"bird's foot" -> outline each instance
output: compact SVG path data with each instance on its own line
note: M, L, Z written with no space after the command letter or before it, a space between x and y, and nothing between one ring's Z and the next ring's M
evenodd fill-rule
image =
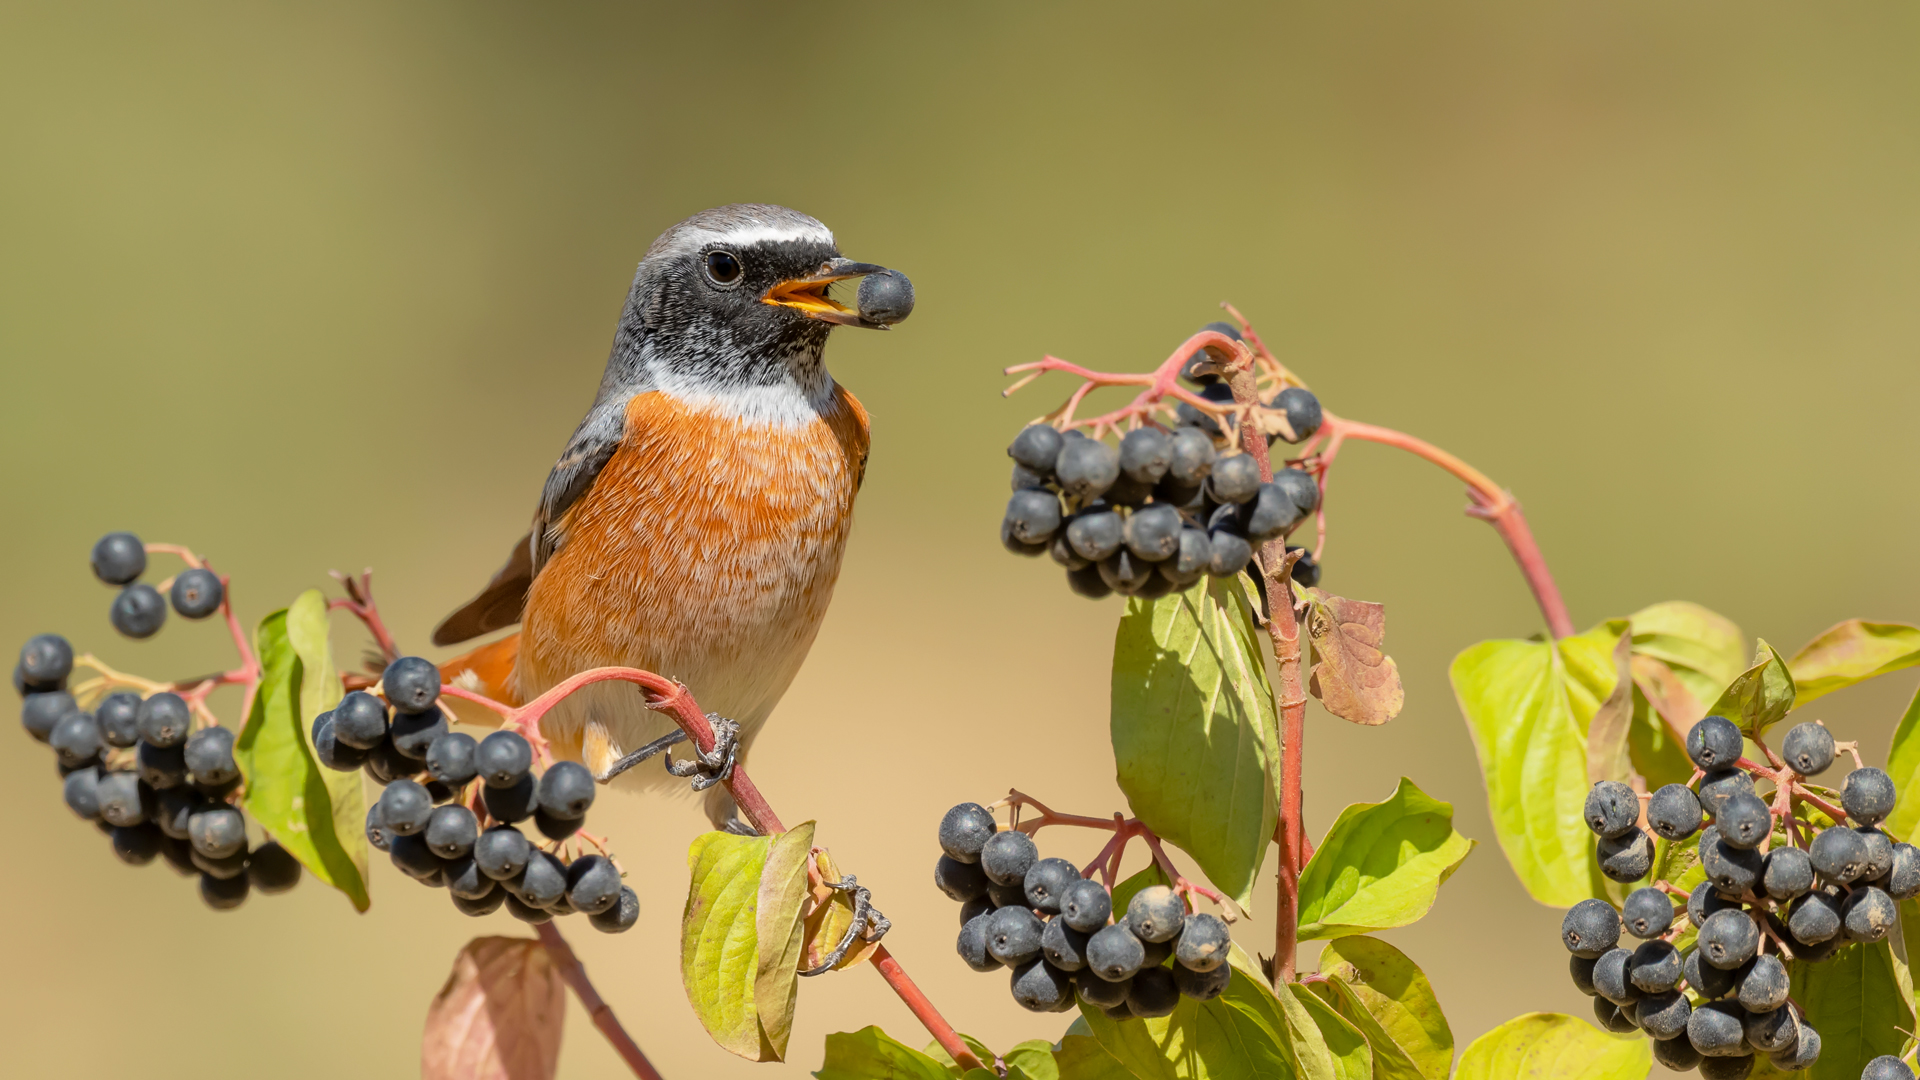
M596 779L603 783L608 782L622 773L679 743L688 739L685 732L677 728L670 733L648 743L636 750L616 760Z
M731 816L720 825L720 831L736 836L755 837L762 835L754 827L736 816Z
M891 928L891 922L871 903L871 893L868 888L858 885L856 875L849 874L839 882L822 882L826 887L838 891L851 892L853 899L854 915L843 937L818 966L797 973L802 977L814 976L832 969L842 962L857 940L868 943L878 942Z
M668 753L665 758L665 765L668 772L677 777L692 777L692 786L695 791L704 791L728 779L734 766L738 748L739 723L710 712L706 716L714 731L715 744L712 750L703 752L695 746L694 757L676 763Z

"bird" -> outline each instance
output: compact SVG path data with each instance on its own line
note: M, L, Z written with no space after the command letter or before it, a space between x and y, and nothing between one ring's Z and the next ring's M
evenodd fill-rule
M737 754L742 755L795 678L815 639L837 582L870 447L868 414L824 366L824 346L836 325L882 329L905 315L894 309L870 319L828 295L833 283L868 275L905 280L896 270L842 258L831 231L817 219L779 205L735 204L699 212L662 232L638 263L596 396L545 481L527 534L487 585L435 628L433 644L450 647L513 626L519 630L441 664L443 681L510 704L525 703L577 672L604 666L638 667L681 681L704 709L737 725ZM632 684L609 682L584 687L546 713L541 727L556 756L580 761L600 780L655 788L675 781L666 770L628 769L634 752L678 731ZM716 827L743 832L730 797L708 777L705 812ZM462 721L498 723L493 714L451 701Z

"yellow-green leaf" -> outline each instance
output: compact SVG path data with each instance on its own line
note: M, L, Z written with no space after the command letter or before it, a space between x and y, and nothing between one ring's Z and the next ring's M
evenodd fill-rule
M1708 715L1720 715L1732 721L1750 738L1758 737L1787 714L1795 705L1795 684L1784 659L1763 639L1757 639L1755 656L1751 665L1731 681L1708 710Z
M1355 803L1344 809L1303 870L1298 886L1299 940L1332 938L1409 925L1423 916L1433 905L1439 888L1474 848L1474 842L1452 829L1452 805L1432 798L1403 776L1393 795L1382 803Z
M1288 1028L1278 1000L1264 982L1237 969L1223 996L1204 1003L1183 997L1171 1016L1119 1022L1084 1004L1080 1011L1092 1035L1113 1058L1140 1080L1248 1080L1296 1076L1287 1042Z
M320 880L344 892L358 911L370 906L364 878L338 831L324 770L311 753L301 711L303 665L288 636L287 609L268 614L256 630L254 647L263 672L245 726L235 741L234 757L246 781L244 808L263 828ZM348 836L364 843L363 823L355 822Z
M891 1038L877 1026L870 1026L856 1032L828 1034L825 1041L825 1054L822 1067L813 1074L819 1080L951 1080L952 1073L942 1063Z
M1315 1055L1324 1047L1333 1080L1370 1080L1374 1073L1374 1056L1364 1032L1300 983L1288 983L1286 988L1314 1026L1317 1039Z
M1905 624L1869 622L1853 618L1831 627L1799 650L1788 663L1796 689L1798 703L1802 703L1883 674L1920 664L1920 628Z
M1658 659L1672 669L1696 701L1708 702L1745 667L1747 654L1739 628L1723 616L1692 602L1672 601L1652 605L1630 615L1634 653Z
M697 1017L722 1048L753 1061L783 1060L791 1028L797 967L803 948L802 908L806 892L805 866L815 827L809 822L776 836L744 837L713 831L696 838L689 850L691 882L682 925L681 967L684 986Z
M1132 598L1117 630L1111 684L1111 732L1118 782L1136 816L1163 838L1189 853L1209 880L1246 907L1275 825L1275 800L1267 769L1277 765L1274 701L1245 597L1238 587L1209 578L1189 589L1152 601Z
M1613 687L1612 650L1627 624L1618 620L1556 643L1501 639L1479 643L1456 656L1449 673L1457 701L1472 734L1487 790L1491 816L1504 854L1531 895L1542 903L1565 907L1605 891L1593 856L1594 839L1583 823L1583 806L1588 787L1585 744L1588 724Z
M1135 1080L1134 1075L1100 1045L1093 1036L1070 1033L1063 1037L1053 1056L1057 1072L1057 1080Z
M1452 1068L1454 1038L1433 989L1421 969L1392 945L1373 937L1357 936L1333 940L1323 950L1318 966L1328 982L1314 985L1335 987L1329 1003L1367 1035L1374 1048L1375 1072L1383 1080L1447 1080Z
M1529 1013L1508 1021L1477 1039L1463 1051L1455 1080L1645 1080L1652 1065L1651 1042L1638 1032L1623 1036L1603 1032L1581 1020L1561 1014Z
M1883 824L1883 829L1894 836L1909 842L1913 842L1916 826L1920 826L1920 693L1916 693L1897 726L1888 755L1887 772L1896 785L1897 797L1895 808Z
M1790 965L1790 993L1821 1037L1821 1057L1803 1076L1808 1080L1858 1080L1866 1064L1877 1056L1901 1054L1907 1045L1906 1032L1914 1029L1914 1008L1900 986L1890 942L1884 941L1872 945L1850 944L1820 963L1796 962ZM1909 913L1914 905L1906 902L1902 915Z
M311 729L313 720L339 703L345 694L331 652L329 637L330 623L326 598L318 589L311 589L298 596L288 610L286 623L288 639L302 667L299 702L302 734L311 752ZM322 767L319 772L328 791L334 834L353 863L362 882L370 886L368 871L368 845L364 825L367 810L360 771L338 771Z

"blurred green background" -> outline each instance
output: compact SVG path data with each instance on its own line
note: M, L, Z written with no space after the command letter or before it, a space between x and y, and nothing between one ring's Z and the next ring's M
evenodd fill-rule
M1915 573L1920 246L1920 13L1887 5L1691 4L528 5L8 4L0 7L0 374L0 560L10 571L0 641L56 629L120 666L174 678L228 663L219 627L175 623L146 645L113 636L86 547L114 527L210 552L249 621L341 570L372 566L393 629L409 645L488 577L528 519L540 480L592 395L634 263L656 233L690 212L734 200L779 201L828 221L847 254L911 273L920 310L893 334L837 334L829 363L872 411L874 452L839 595L811 660L753 755L753 774L788 821L810 819L897 924L889 943L955 1024L997 1046L1061 1032L952 957L953 908L930 887L934 824L944 807L1018 786L1068 810L1119 809L1105 738L1108 652L1119 604L1071 597L1049 564L1013 560L995 542L1011 434L1071 387L1044 383L1003 402L999 368L1050 353L1108 369L1149 367L1231 298L1338 413L1413 431L1461 454L1519 493L1580 626L1663 599L1695 599L1788 650L1842 617L1920 620ZM472 933L524 933L503 914L475 924L380 864L368 916L313 883L220 916L165 868L127 869L64 807L45 752L12 734L0 752L0 812L10 824L10 887L0 891L0 1008L11 1075L187 1077L257 1068L284 1077L414 1074L421 1020L457 949ZM1555 912L1528 901L1493 843L1472 749L1444 676L1453 653L1482 637L1532 634L1540 620L1495 534L1461 515L1461 486L1421 461L1354 444L1335 470L1326 588L1386 604L1408 705L1382 730L1309 717L1307 809L1316 836L1347 802L1384 798L1403 773L1457 806L1458 827L1482 842L1421 925L1387 935L1426 967L1460 1043L1526 1009L1590 1010L1567 980ZM878 978L861 971L806 983L788 1067L732 1060L699 1032L677 982L676 930L695 803L627 797L594 811L646 894L642 925L622 938L572 933L601 989L668 1076L797 1075L818 1065L823 1034L877 1023L917 1046L923 1035ZM1878 759L1915 678L1901 675L1821 702L1815 712ZM620 1066L573 1005L563 1075L612 1078ZM1270 951L1271 884L1242 942ZM1089 858L1097 841L1048 833L1048 850ZM335 648L351 659L363 637L342 620Z

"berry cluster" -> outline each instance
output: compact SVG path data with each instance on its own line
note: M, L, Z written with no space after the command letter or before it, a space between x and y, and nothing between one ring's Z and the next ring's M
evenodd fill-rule
M108 693L91 712L83 710L66 687L75 657L67 640L45 633L30 640L22 649L14 683L23 695L22 722L28 733L54 750L63 782L64 802L76 814L109 835L115 854L130 865L145 865L161 857L182 875L198 875L202 899L218 911L238 907L254 889L273 894L292 888L302 876L300 863L276 841L250 846L246 818L237 804L242 780L233 756L234 733L213 723L199 725L184 698L164 690L146 697L127 692Z
M148 567L147 547L133 534L118 531L101 538L92 549L90 561L94 572L102 582L122 587L110 606L109 618L114 628L129 638L140 639L151 637L164 626L168 604L157 588L138 580ZM202 619L218 611L224 598L224 587L219 577L204 567L192 567L173 577L169 592L172 608L187 619Z
M1066 569L1070 589L1091 599L1119 593L1152 599L1192 585L1204 576L1231 577L1246 569L1258 545L1285 535L1319 507L1320 489L1312 475L1295 467L1279 470L1263 484L1257 463L1245 453L1220 454L1231 440L1211 416L1182 402L1178 427L1136 427L1112 446L1072 427L1063 432L1043 422L1026 427L1007 449L1014 462L1011 496L1001 528L1001 541L1012 553L1029 556L1047 554ZM1309 391L1294 386L1279 392L1268 406L1286 418L1295 441L1309 437L1321 424L1320 404ZM1232 392L1205 369L1198 354L1187 375L1207 398L1231 403ZM1318 583L1319 567L1305 555L1294 566L1293 577L1310 586ZM1240 335L1223 323L1205 328Z
M1021 1006L1036 1012L1066 1011L1082 1000L1117 1019L1167 1016L1183 995L1206 1001L1223 994L1231 979L1228 926L1212 913L1188 913L1184 899L1170 887L1158 884L1138 891L1116 919L1109 891L1062 858L1040 858L1034 841L1022 831L999 830L992 814L978 803L965 803L948 810L939 827L942 854L935 868L935 886L962 906L957 951L970 968L983 973L1010 967L1012 996Z
M1644 1031L1655 1040L1655 1058L1675 1071L1697 1068L1710 1080L1741 1080L1762 1053L1780 1070L1806 1070L1820 1055L1820 1036L1790 999L1787 960L1824 961L1849 942L1881 942L1895 924L1895 901L1920 895L1920 849L1895 841L1876 826L1895 808L1895 786L1883 770L1863 766L1848 775L1839 794L1844 820L1820 829L1793 815L1793 800L1818 798L1798 782L1833 765L1837 745L1823 725L1803 722L1788 731L1777 770L1743 759L1743 734L1724 717L1708 716L1689 731L1685 747L1699 771L1694 785L1669 784L1645 798L1623 783L1603 781L1593 786L1584 808L1585 823L1601 838L1597 852L1603 874L1624 884L1641 880L1653 869L1654 835L1676 843L1698 834L1698 856L1705 878L1689 895L1663 881L1634 890L1618 912L1604 900L1586 899L1569 911L1561 927L1575 985L1594 998L1597 1018L1611 1032ZM1897 1059L1885 1057L1866 1070L1875 1080L1913 1080ZM1755 775L1774 783L1770 800L1755 793ZM1677 925L1673 897L1685 896L1686 925ZM1698 936L1684 952L1675 946L1689 924ZM1641 942L1630 949L1619 944L1623 929Z
M532 744L518 732L500 729L480 740L449 729L439 704L440 676L435 664L418 657L401 657L387 666L378 685L386 700L366 691L354 691L313 722L312 740L321 764L339 771L362 770L385 788L366 816L366 837L407 876L427 886L447 888L458 911L478 917L504 906L521 921L543 923L558 915L584 912L596 928L613 934L632 928L639 915L639 897L606 854L584 854L568 863L561 857L562 843L581 830L597 789L591 773L577 762L557 761L536 777ZM547 843L532 842L516 825L529 819Z

